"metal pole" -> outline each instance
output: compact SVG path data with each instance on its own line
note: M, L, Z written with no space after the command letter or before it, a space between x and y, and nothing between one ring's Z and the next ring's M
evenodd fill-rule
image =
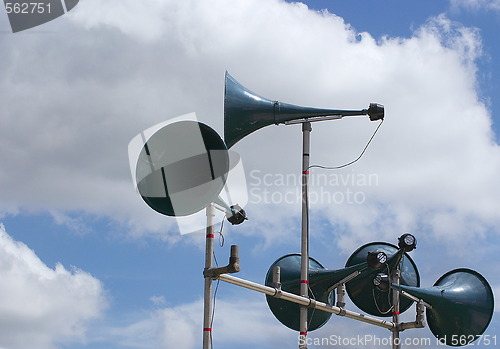
M392 331L392 349L400 349L401 346L400 343L399 317L400 313L400 294L399 290L393 288L393 321L396 325ZM401 260L395 267L392 273L391 277L394 284L399 285L400 283L400 268Z
M222 281L259 292L266 294L270 296L282 299L296 303L307 308L311 308L335 314L339 316L343 316L391 330L395 328L395 323L373 317L358 313L338 307L327 304L323 302L313 300L313 299L300 296L293 293L287 292L280 289L262 285L226 274L220 274L217 278Z
M205 275L204 292L204 310L203 333L203 349L211 349L212 323L212 278ZM212 268L214 241L214 227L213 227L215 212L215 207L211 203L206 209L207 224L206 231L206 241L205 264L205 270Z
M310 138L310 133L312 129L310 122L306 122L302 124L303 142L302 169L302 219L301 242L301 275L300 292L301 296L308 298L309 294L308 280L309 264L308 233L309 233L308 210L308 188L309 166ZM306 341L308 326L308 310L307 306L300 306L300 320L299 349L306 349L307 347Z

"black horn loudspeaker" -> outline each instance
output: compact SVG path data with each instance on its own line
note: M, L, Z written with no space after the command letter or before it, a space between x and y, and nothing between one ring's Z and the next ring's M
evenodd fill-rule
M338 115L344 116L365 115L369 115L371 121L384 119L384 108L381 104L371 103L368 109L356 110L347 110L325 109L299 106L264 98L244 87L226 71L225 80L224 109L224 139L229 149L245 136L263 127L273 124L280 124L290 121L299 119Z

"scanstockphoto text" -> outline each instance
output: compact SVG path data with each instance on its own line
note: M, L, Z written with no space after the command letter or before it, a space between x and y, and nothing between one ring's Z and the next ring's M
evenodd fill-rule
M318 173L311 171L308 177L308 196L309 204L353 204L360 205L365 203L367 197L366 190L369 187L374 187L379 185L379 176L375 173L357 173L353 171L337 173ZM266 173L260 170L252 170L249 174L248 186L249 202L255 204L295 204L302 202L302 175L277 173Z
M488 346L497 347L497 335L493 335L485 334L476 336L474 335L452 335L438 339L438 338L417 337L411 338L397 338L393 339L392 336L383 337L371 334L353 336L351 337L345 337L333 334L328 337L315 337L309 336L307 337L299 336L298 341L298 345L319 346L323 347L327 346L354 347L372 347L376 346L389 347L395 344L403 346L430 347L436 347L440 346L447 347L446 342L454 346Z

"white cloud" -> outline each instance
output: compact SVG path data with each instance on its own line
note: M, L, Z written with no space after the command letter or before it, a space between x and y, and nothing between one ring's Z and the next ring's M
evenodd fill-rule
M487 10L500 10L500 0L451 0L451 4L453 8L463 8L471 10L475 10L475 11L484 9Z
M2 55L0 79L3 102L0 136L0 186L2 190L1 215L27 211L49 211L57 222L81 233L87 230L78 213L107 217L127 228L133 237L149 233L176 242L175 220L156 215L134 192L127 159L127 144L139 132L166 119L192 112L221 133L223 129L223 74L226 69L245 86L264 96L295 104L340 109L365 109L373 101L386 106L386 121L360 163L333 173L313 169L312 176L327 175L348 183L312 185L311 192L339 193L340 204L323 199L312 204L312 233L334 243L349 252L371 239L394 241L393 236L409 230L434 243L451 236L462 248L498 232L500 195L496 177L500 169L499 150L491 130L492 114L478 98L475 61L481 54L481 39L477 31L454 23L444 16L431 19L407 39L386 37L377 42L369 33L357 33L336 15L311 11L305 5L274 0L151 1L111 0L85 0L64 17L50 23L52 32L0 36ZM28 248L5 237L3 244L21 259L4 259L19 268L20 274L6 271L9 296L0 310L20 313L16 329L33 329L0 334L8 347L28 347L25 341L37 340L37 348L54 346L57 341L82 338L85 321L100 313L102 290L98 281L81 271L69 272L59 265L54 271L43 264ZM139 348L175 347L184 349L201 346L201 302L157 310L125 326L107 327L102 337L115 344ZM274 176L300 174L301 135L299 126L269 126L245 138L233 148L241 154L246 170ZM247 209L250 220L241 228L228 228L231 232L261 237L263 242L254 247L256 251L275 243L295 245L300 225L300 202L293 197L297 183L253 185L249 176L250 189L269 189L270 195L291 192L291 203L251 203ZM278 337L289 338L293 347L296 337L273 320L262 300L217 301L214 342L248 343L256 334L270 343ZM348 119L313 124L311 163L336 166L356 158L376 126L365 119ZM356 334L352 321L333 318L335 326L341 326L340 334ZM348 190L359 195L363 203L347 203ZM39 314L48 314L42 322L33 317L32 301ZM62 306L75 299L62 292L66 286L77 299L71 307ZM158 307L164 300L158 295L151 299ZM372 182L359 183L360 178L372 178ZM194 236L182 236L202 244ZM10 304L21 304L13 310Z
M106 328L101 340L130 347L148 349L168 347L173 347L181 349L190 349L202 347L202 339L203 303L199 301L156 310L150 313L137 315L130 323L121 327ZM285 343L292 345L296 344L296 334L282 326L273 316L268 308L262 294L253 293L247 294L244 298L236 299L223 299L217 296L213 329L213 339L214 347L220 347L222 342L227 347L240 347L244 345L251 346L253 342L260 347L265 343L265 348L272 348Z
M194 111L200 119L222 133L223 70L229 70L242 84L266 97L300 105L346 109L365 109L371 101L386 104L386 122L361 161L337 174L376 175L377 184L328 187L324 190L346 194L346 189L362 192L363 205L317 203L311 207L340 229L337 239L348 250L376 235L381 239L406 230L421 230L439 237L450 236L470 240L498 225L499 189L495 180L500 166L498 145L493 140L491 113L478 98L475 61L481 54L481 39L477 31L452 22L444 16L432 19L407 39L386 37L378 42L368 33L357 33L336 15L311 11L304 4L279 1L246 0L236 3L225 0L199 1L106 1L87 0L54 24L56 34L45 35L1 36L4 53L0 82L5 102L0 142L4 155L1 160L2 211L50 209L62 224L76 225L67 213L81 212L108 217L127 226L135 237L149 231L176 242L175 222L151 211L133 191L127 163L127 143L139 132L166 119ZM246 170L278 174L300 173L300 126L269 126L242 140L233 148L241 154ZM357 156L376 125L364 119L354 119L313 124L311 162L327 165L343 164ZM264 236L268 244L295 231L300 211L298 202L288 205L250 205L247 210L251 219L243 233ZM270 190L296 190L296 186L289 186ZM261 229L267 223L272 224L271 229Z
M152 296L148 299L156 306L163 305L165 304L165 298L162 296Z
M55 348L57 344L84 340L88 322L99 316L106 304L103 288L99 281L85 272L75 268L69 271L59 264L53 269L47 267L25 244L13 240L6 232L4 228L0 223L0 273L2 277L2 286L0 290L0 345L10 349L34 347L41 349Z

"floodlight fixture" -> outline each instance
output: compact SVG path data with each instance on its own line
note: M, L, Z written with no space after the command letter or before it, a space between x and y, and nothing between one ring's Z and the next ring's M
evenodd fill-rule
M249 218L247 218L245 210L243 209L238 205L232 205L230 208L230 212L227 212L226 217L229 222L233 225L239 225Z
M386 253L382 251L376 250L374 251L369 251L367 255L366 261L369 267L374 270L378 270L383 268L386 264L388 259Z
M385 274L381 273L380 273L376 275L372 281L374 286L380 291L385 292L387 292L388 291L390 287L390 283L389 276Z
M405 233L400 237L398 239L398 247L406 252L410 252L416 248L416 239L413 235L409 233Z

